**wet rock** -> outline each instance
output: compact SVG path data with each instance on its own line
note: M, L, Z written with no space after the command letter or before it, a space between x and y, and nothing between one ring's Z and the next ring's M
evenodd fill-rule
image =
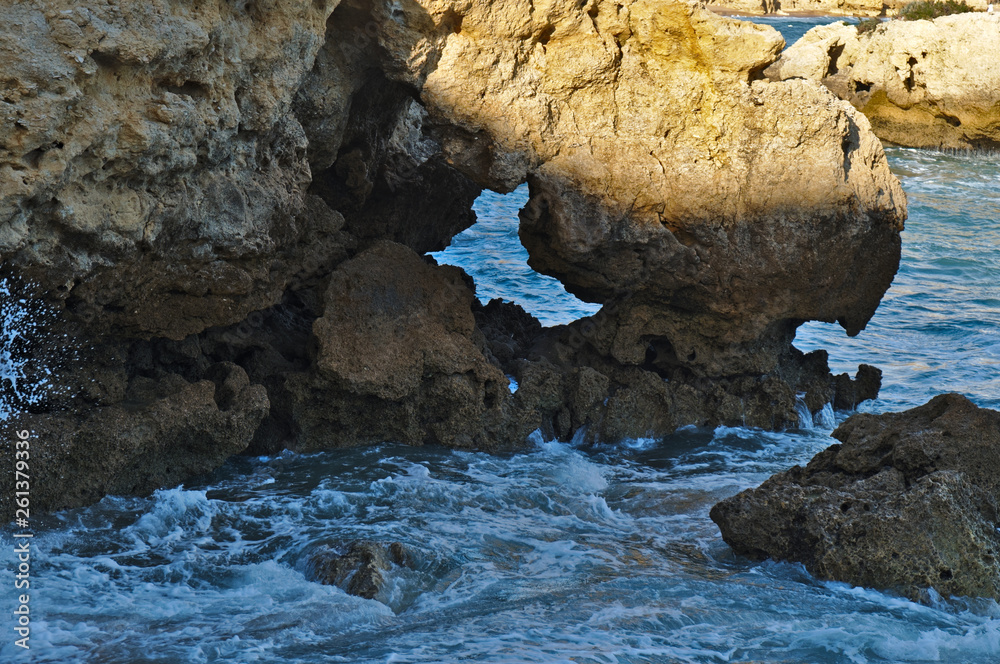
M36 513L88 505L108 494L147 495L157 488L176 485L193 476L208 472L247 447L269 407L266 392L261 385L251 385L245 372L233 364L212 366L213 379L190 383L177 374L168 374L157 380L141 377L131 381L121 402L110 406L93 405L83 416L70 412L26 414L5 425L5 431L28 430L31 434L31 507ZM0 515L5 519L13 517L13 474L2 483L12 489L0 497ZM0 461L6 469L15 467L13 445L0 449Z
M913 147L997 150L1000 145L1000 77L991 54L1000 48L1000 15L985 13L967 13L929 20L888 22L873 31L860 35L853 25L837 24L814 28L783 53L781 59L765 71L772 80L806 79L819 82L867 116L876 135L888 142Z
M724 368L716 373L698 366L693 357L686 362L677 357L677 350L660 338L646 338L642 356L615 346L626 336L628 305L607 306L595 315L567 325L541 331L523 359L516 361L511 372L519 383L518 400L539 412L544 433L565 439L582 433L587 440L614 440L662 436L683 425L714 426L747 426L774 429L799 426L799 400L815 413L829 403L838 408L855 408L859 402L876 397L881 383L881 371L863 364L854 380L846 374L831 377L825 350L804 354L790 345L791 326L773 333L777 342L757 352L764 367L753 371L727 373Z
M374 599L381 591L387 583L387 575L394 567L412 567L411 555L401 543L393 542L388 544L368 541L359 541L349 544L343 552L325 546L320 548L310 555L307 565L309 575L320 583L339 586L347 593L367 599Z
M808 465L777 474L755 489L747 490L714 506L711 513L726 542L739 554L800 562L816 576L863 586L895 590L915 599L928 587L944 595L1000 597L1000 535L997 530L1000 499L1000 412L979 408L957 393L936 396L924 406L900 413L854 415L832 434L841 442L816 455Z

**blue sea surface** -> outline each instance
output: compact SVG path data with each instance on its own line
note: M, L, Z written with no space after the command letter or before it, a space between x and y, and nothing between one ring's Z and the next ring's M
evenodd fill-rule
M534 438L528 451L507 456L395 445L234 460L211 476L143 498L108 497L96 505L34 520L30 654L14 646L12 630L0 642L0 661L63 664L418 662L562 663L597 664L760 662L810 664L931 662L993 664L1000 660L1000 607L995 601L936 598L918 604L888 593L817 580L796 564L750 561L733 554L707 515L712 504L809 458L833 442L828 433L847 413L828 413L787 432L766 432L747 428L683 429L663 439L583 446ZM884 369L883 395L862 408L878 412L914 406L945 390L961 391L982 406L1000 407L1000 157L891 148L887 156L910 198L901 269L868 329L851 339L837 326L813 323L802 326L795 343L804 350L826 348L836 371L854 371L861 361ZM501 297L518 302L553 325L594 311L527 267L517 236L517 211L526 197L521 189L506 197L486 193L477 204L478 222L436 259L460 265L476 278L480 298ZM309 580L306 561L315 548L359 539L401 542L411 550L415 567L395 570L382 593L370 601ZM15 602L13 563L0 570L0 614L10 616ZM11 552L14 542L10 529L0 531L0 549Z
M771 26L780 32L786 41L786 48L794 43L813 27L839 22L854 24L858 23L859 19L855 17L805 16L734 16L734 17L760 24Z
M444 251L431 254L439 262L463 267L476 280L478 297L484 304L493 298L514 299L546 326L562 324L596 313L601 307L596 304L584 302L569 294L557 279L537 273L528 264L528 254L518 238L518 212L528 201L528 185L524 184L509 194L503 195L487 190L478 198L473 207L478 222L471 228L455 237L449 247Z

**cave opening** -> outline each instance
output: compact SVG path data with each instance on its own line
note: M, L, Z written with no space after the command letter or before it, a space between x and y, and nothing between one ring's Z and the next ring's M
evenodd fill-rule
M535 317L545 326L565 324L596 313L601 305L582 301L566 291L557 279L534 271L528 264L528 254L518 236L518 212L528 201L528 184L523 184L508 194L500 194L486 189L476 200L473 207L477 217L476 223L454 237L447 249L431 254L438 263L460 266L475 280L477 296L483 305L495 298L518 304Z

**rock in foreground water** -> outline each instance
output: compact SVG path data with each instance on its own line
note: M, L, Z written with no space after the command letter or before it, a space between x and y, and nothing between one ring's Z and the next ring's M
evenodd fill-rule
M1000 535L997 530L1000 486L1000 412L979 408L961 395L944 394L917 408L900 413L854 415L832 434L841 442L815 456L806 467L795 467L714 506L710 514L735 552L752 557L801 562L816 576L858 585L897 591L914 599L929 587L946 596L977 596L1000 598Z
M336 585L350 594L367 599L374 599L387 583L386 575L394 566L409 566L409 557L405 547L397 542L386 544L368 541L358 541L350 544L344 553L340 553L328 547L323 547L311 555L308 562L310 573L315 579L326 585Z

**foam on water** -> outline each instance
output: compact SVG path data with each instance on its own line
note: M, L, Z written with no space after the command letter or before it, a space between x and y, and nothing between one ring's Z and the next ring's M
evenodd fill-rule
M1000 610L994 602L917 604L886 594L815 581L798 565L753 562L734 557L706 516L713 502L815 453L830 440L816 431L766 433L738 429L690 430L640 449L542 442L534 450L509 457L396 446L237 461L200 484L158 492L149 498L107 498L96 506L46 518L37 536L38 578L35 662L310 662L333 661L366 662L529 662L906 661L986 662L983 653L995 653ZM414 553L415 570L397 570L379 601L359 599L309 580L303 561L314 547L358 538L403 542ZM3 570L0 585L12 581L10 570ZM0 655L13 656L10 644L3 644ZM13 545L6 533L0 546Z

